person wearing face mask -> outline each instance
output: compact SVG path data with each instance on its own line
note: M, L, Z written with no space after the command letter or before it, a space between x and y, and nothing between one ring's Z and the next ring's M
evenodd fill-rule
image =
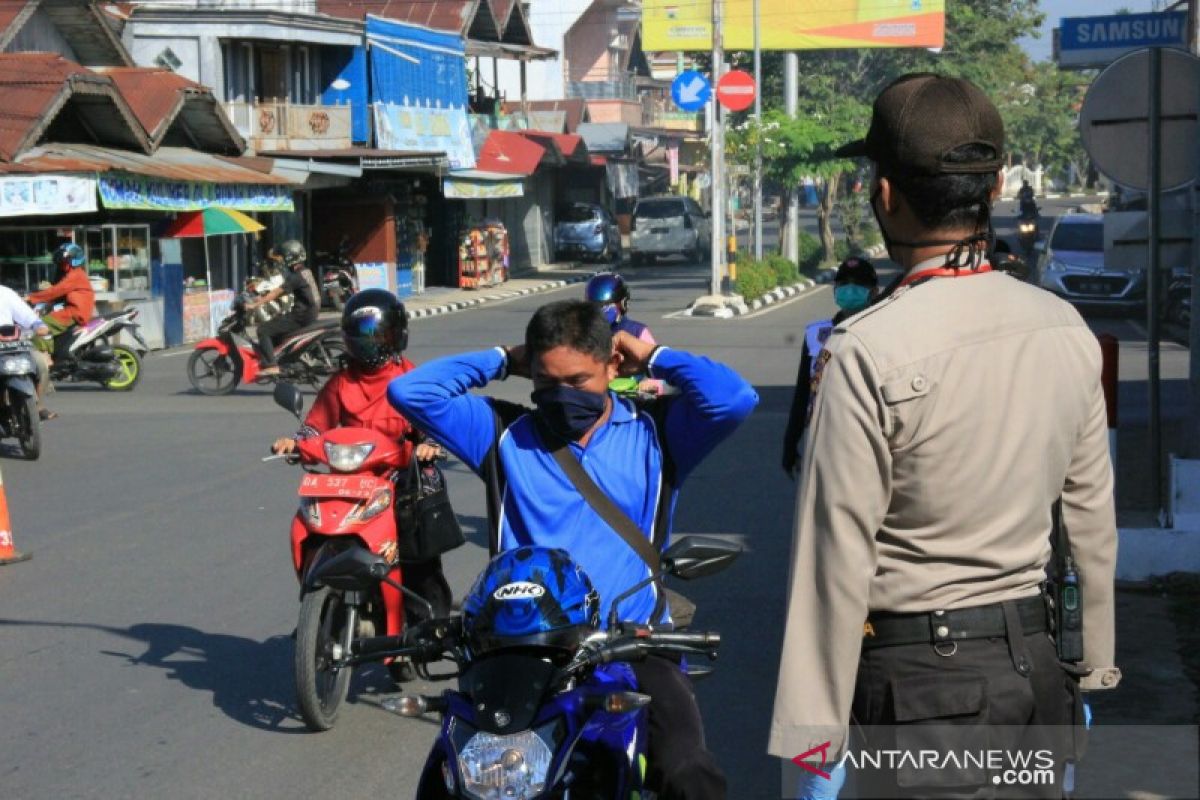
M854 770L855 796L901 798L1062 797L1068 769L1082 751L1086 713L1081 692L1116 688L1121 674L1114 664L1114 587L1117 541L1100 347L1093 332L1070 304L995 268L991 208L1003 189L1005 133L1001 114L981 89L961 78L918 72L894 80L876 99L867 136L834 151L835 157L865 157L873 163L871 205L889 253L904 273L891 294L835 327L820 355L797 500L785 631L768 751L807 768L793 797L827 797L849 761ZM1007 788L987 764L947 756L981 751L1038 754L1039 766L1054 778ZM874 764L844 756L889 751L934 753L934 759ZM1046 592L1048 571L1060 588Z
M815 360L835 326L867 307L878 296L878 277L874 266L865 258L851 257L841 263L836 272L834 282L834 299L839 309L833 318L814 321L806 327L799 368L784 439L782 465L785 472L794 479L797 475L801 441L808 417Z
M622 330L614 334L598 305L584 300L565 300L540 307L527 326L524 344L438 359L392 381L388 391L393 407L461 459L488 484L490 553L529 544L566 549L592 579L604 605L651 573L639 552L600 517L555 460L555 453L566 447L600 488L660 552L668 545L674 504L680 485L698 464L749 415L759 400L753 388L729 368L703 357L645 342ZM704 744L703 725L686 676L678 663L653 656L633 666L640 685L653 699L649 708L649 767L660 797L694 800L725 797L725 779ZM680 390L645 411L607 389L617 375L647 374ZM672 621L661 585L654 583L624 601L618 610L621 621L658 625ZM472 391L511 376L533 380L532 408L478 395Z

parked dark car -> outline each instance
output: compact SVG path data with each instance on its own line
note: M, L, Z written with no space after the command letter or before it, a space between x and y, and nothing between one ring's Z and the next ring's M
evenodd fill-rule
M1144 270L1134 270L1105 266L1103 216L1096 214L1067 213L1057 219L1038 264L1040 285L1073 303L1083 306L1103 306L1133 309L1145 304L1146 282Z
M615 218L602 206L589 203L574 203L559 210L555 230L555 248L557 261L575 258L608 261L620 260L622 249L621 235Z

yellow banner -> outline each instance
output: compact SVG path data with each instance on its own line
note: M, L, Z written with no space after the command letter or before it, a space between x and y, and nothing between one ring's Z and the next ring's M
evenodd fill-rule
M944 42L945 0L759 0L761 48L765 50L793 50L880 47L942 47ZM710 50L712 46L712 0L643 0L642 38L646 51L687 51ZM726 50L749 50L753 48L753 0L722 0L723 45Z

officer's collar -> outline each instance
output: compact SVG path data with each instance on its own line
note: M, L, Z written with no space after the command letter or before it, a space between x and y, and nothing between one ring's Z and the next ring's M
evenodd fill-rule
M629 400L618 396L615 392L609 391L609 396L612 402L612 406L609 421L614 424L618 424L630 422L636 419L638 414L637 410Z

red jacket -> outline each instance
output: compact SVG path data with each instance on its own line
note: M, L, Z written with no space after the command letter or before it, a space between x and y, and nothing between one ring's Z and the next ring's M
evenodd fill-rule
M71 268L64 277L47 289L31 293L28 298L29 304L50 303L65 298L65 307L47 315L65 325L73 324L85 325L95 314L95 292L89 281L86 271L81 268Z
M402 443L403 464L410 460L415 441L422 438L404 417L389 404L387 396L388 385L395 378L412 370L415 366L405 358L399 363L392 362L374 372L364 372L351 366L333 375L319 392L300 432L300 437L317 436L335 427L362 427L372 429Z

